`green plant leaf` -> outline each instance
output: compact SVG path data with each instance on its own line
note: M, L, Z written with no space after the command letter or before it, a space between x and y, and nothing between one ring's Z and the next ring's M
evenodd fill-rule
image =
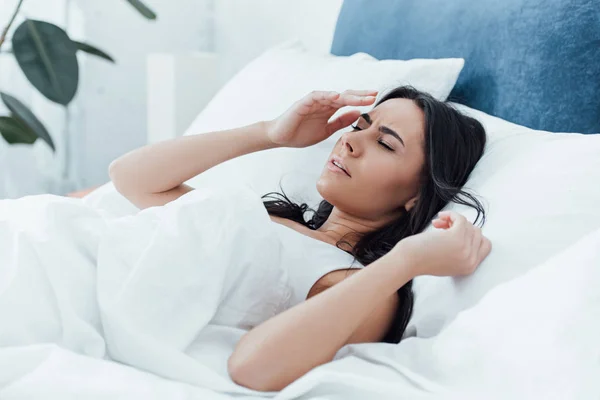
M125 0L130 4L141 14L148 19L153 20L155 20L157 17L156 13L146 6L142 1L138 0Z
M17 99L5 93L0 92L0 97L3 102L15 117L20 120L20 122L27 126L35 135L47 143L54 152L55 150L55 146L52 139L44 125L41 122L30 110L30 109Z
M115 60L109 55L105 52L91 45L81 42L77 41L73 41L77 48L79 50L87 53L104 59L113 63L115 63Z
M66 105L72 100L76 93L79 79L79 70L76 56L77 46L73 43L64 30L55 25L42 21L26 19L14 32L12 43L13 52L21 69L31 84L47 98L59 104Z
M0 117L0 133L9 144L15 144L19 143L26 144L33 144L37 139L37 135L17 119L11 116Z

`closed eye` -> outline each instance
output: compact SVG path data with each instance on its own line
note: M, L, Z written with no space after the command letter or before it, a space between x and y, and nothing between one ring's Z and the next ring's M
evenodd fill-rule
M382 146L391 151L393 151L395 150L384 142L382 141L378 141Z
M390 146L388 145L384 142L380 140L377 142L382 145L382 146L388 150L393 152L395 150ZM358 126L354 125L352 125L353 131L359 131L361 130Z

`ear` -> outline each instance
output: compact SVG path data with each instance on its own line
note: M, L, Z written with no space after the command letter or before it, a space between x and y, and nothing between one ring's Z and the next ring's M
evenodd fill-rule
M416 204L418 200L418 196L415 196L407 201L404 207L407 212L411 210Z

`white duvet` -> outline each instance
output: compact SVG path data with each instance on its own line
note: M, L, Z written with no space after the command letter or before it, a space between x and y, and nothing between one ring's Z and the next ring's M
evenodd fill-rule
M523 276L492 289L476 306L463 312L440 334L429 339L409 338L398 345L370 344L347 346L339 351L334 361L311 371L279 393L258 393L233 384L226 374L226 360L244 330L277 312L286 272L278 264L279 247L259 196L244 188L218 191L215 195L195 190L166 207L148 209L133 216L113 217L79 200L45 195L0 202L0 399L130 399L291 398L352 399L389 398L432 399L446 398L599 399L600 329L600 230L591 233L561 254Z

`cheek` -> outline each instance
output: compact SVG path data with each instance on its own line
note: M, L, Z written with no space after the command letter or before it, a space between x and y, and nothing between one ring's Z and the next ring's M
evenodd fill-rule
M393 190L399 186L403 186L405 181L407 181L407 177L405 177L407 171L403 168L397 160L391 160L384 157L375 157L370 160L368 168L365 169L364 182L365 187L370 187L376 190L385 191Z
M391 201L395 203L399 199L403 199L407 196L412 194L418 186L419 178L418 169L411 165L407 165L403 164L397 160L389 160L382 157L372 160L370 168L367 171L361 184L371 195L371 200L374 196L380 200L376 203L383 203L387 204Z
M351 183L353 187L353 202L358 206L366 210L367 209L379 210L387 207L391 199L397 198L398 192L398 187L402 185L399 177L398 164L385 159L380 156L371 159L361 166L361 173L359 179L353 179Z

